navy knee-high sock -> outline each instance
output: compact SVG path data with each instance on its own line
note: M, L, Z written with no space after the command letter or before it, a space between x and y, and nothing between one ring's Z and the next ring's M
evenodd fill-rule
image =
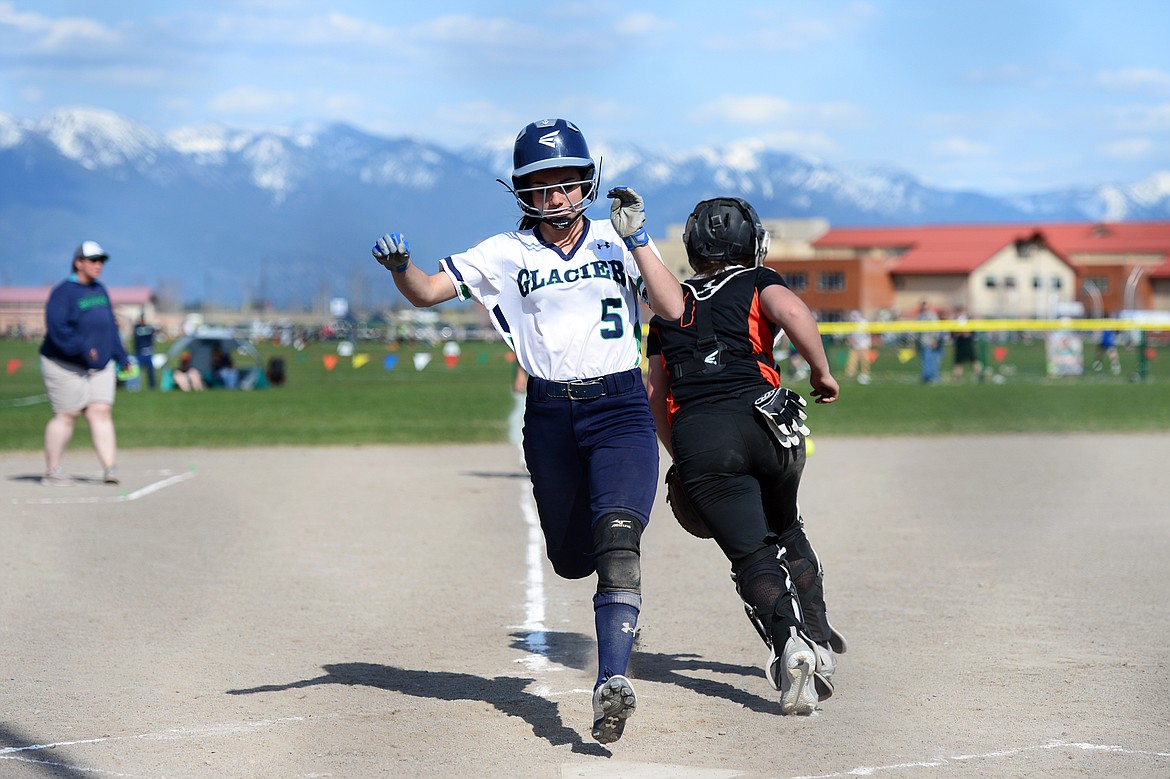
M598 593L594 596L595 624L598 646L599 667L596 688L612 675L625 675L633 648L641 602L641 594L630 592L612 592L608 593Z

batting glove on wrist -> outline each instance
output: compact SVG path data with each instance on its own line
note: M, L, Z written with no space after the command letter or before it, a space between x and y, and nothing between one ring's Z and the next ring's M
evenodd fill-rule
M613 198L611 206L611 222L628 249L632 251L637 247L649 245L650 237L644 229L645 217L644 201L633 189L621 186L610 190L606 197Z
M409 243L402 233L388 233L378 240L371 251L373 255L381 265L395 273L404 273L410 263Z

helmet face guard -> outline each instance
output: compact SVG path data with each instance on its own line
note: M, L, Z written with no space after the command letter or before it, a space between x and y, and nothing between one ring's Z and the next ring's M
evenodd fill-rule
M557 229L566 229L594 202L599 188L600 165L591 158L585 138L573 123L562 119L547 119L529 124L517 136L514 147L514 167L511 177L511 186L500 180L512 194L526 217L546 223ZM548 186L528 186L528 177L535 172L565 168L579 169L581 175L579 180ZM533 204L539 199L542 203L546 201L545 195L552 190L559 190L566 195L569 204L552 212ZM575 200L569 196L569 189L581 186L581 196Z
M683 240L691 267L698 273L722 265L762 265L770 246L770 235L764 228L754 208L741 198L724 197L700 201L690 215L684 229Z
M581 179L548 186L523 186L512 189L513 194L525 215L549 224L558 229L565 229L593 203L598 183L598 175L595 167L581 170L583 175ZM551 211L545 208L535 206L535 202L547 202L547 194L557 189L564 194L568 204L561 208ZM570 194L569 190L580 186L580 196L575 200Z

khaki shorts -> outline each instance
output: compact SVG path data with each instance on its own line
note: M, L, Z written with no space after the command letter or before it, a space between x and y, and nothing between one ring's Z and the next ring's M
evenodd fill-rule
M40 361L42 376L51 407L54 413L80 411L92 404L104 404L113 405L115 396L116 382L115 362L111 361L101 370L91 370L40 355Z

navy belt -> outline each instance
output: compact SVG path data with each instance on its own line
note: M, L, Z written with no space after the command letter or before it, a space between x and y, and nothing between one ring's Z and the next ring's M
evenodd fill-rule
M589 380L566 382L559 382L551 381L545 383L544 392L546 398L567 398L573 400L591 400L606 395L605 383L601 378Z
M608 395L624 395L642 385L640 369L635 368L630 371L588 379L568 381L553 381L541 379L534 376L529 378L528 387L529 394L539 399L567 399L577 401L591 400Z

